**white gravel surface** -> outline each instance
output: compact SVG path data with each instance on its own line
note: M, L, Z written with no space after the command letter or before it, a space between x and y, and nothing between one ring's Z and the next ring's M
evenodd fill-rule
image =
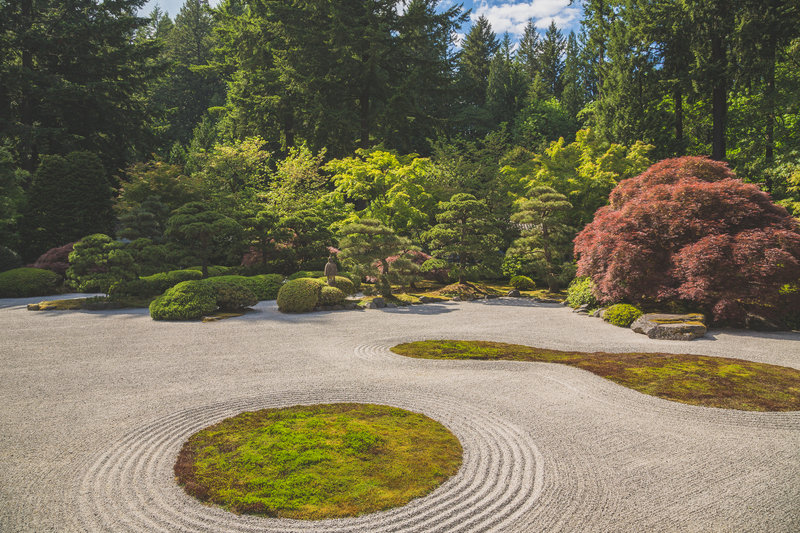
M655 351L729 356L800 368L800 334L713 331L704 339L691 342L656 341L554 305L502 299L482 302L430 304L408 308L284 315L266 301L244 317L210 323L153 322L145 310L92 312L28 312L23 305L30 300L0 300L0 531L137 532L432 531L697 532L800 532L800 413L752 413L688 406L640 394L576 368L540 363L417 360L400 357L387 350L398 342L436 338L496 340L548 348L590 351ZM447 425L461 439L465 456L461 471L430 495L393 510L350 519L306 522L239 516L196 502L174 483L171 467L185 438L201 428L244 410L339 401L382 403L421 412Z

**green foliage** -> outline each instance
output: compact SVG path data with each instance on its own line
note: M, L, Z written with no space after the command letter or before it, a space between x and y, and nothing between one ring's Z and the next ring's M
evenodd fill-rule
M208 266L213 259L224 258L241 250L242 244L242 228L237 222L221 213L216 211L210 210L201 202L191 202L174 211L167 223L167 236L184 247L187 253L200 260L204 277L208 277Z
M568 305L574 309L583 305L587 305L592 308L599 305L594 292L594 284L590 277L578 277L573 280L568 287L566 300Z
M207 267L208 273L208 277L214 277L218 276L233 275L238 273L238 267L223 266L217 265L210 265ZM202 273L202 266L193 266L191 267L187 267L186 270L191 270L198 271Z
M115 208L120 216L125 214L141 206L150 199L156 198L172 211L187 203L201 200L203 192L203 184L199 177L186 175L180 166L165 163L158 161L152 161L145 163L135 163L126 169L125 178L120 187L117 203Z
M407 239L397 236L394 231L377 220L371 219L363 219L343 226L340 231L339 258L348 269L362 277L370 276L376 278L378 290L383 295L388 297L391 293L391 282L399 279L399 276L411 261L404 261L398 258L399 264L390 264L388 257L397 255L401 256L404 251L410 248L410 243Z
M57 292L62 280L61 276L49 270L23 267L5 271L0 273L0 298L12 298L50 295Z
M603 320L619 327L631 327L629 326L644 313L641 310L634 306L627 304L615 304L606 309L603 315Z
M329 228L331 221L325 217L328 215L318 208L296 212L281 218L279 225L287 240L281 243L288 249L296 270L318 270L322 269L330 253L328 247L334 244L333 234Z
M0 245L0 272L2 272L23 266L19 254L5 246Z
M376 219L400 235L417 236L430 225L430 214L433 210L436 202L430 191L433 178L433 167L429 159L417 157L413 154L399 157L396 153L376 150L356 150L356 157L330 161L324 168L332 173L336 189L350 201L366 204L366 208L356 213L361 218Z
M325 306L331 306L343 303L345 299L345 294L343 291L336 287L326 285L321 287L319 304Z
M355 285L352 280L347 277L337 275L334 279L333 287L340 289L345 295L351 295L356 293ZM320 277L319 280L327 284L327 277Z
M271 153L265 149L265 141L259 137L249 137L242 141L236 141L230 144L216 144L201 163L201 169L198 174L202 180L207 193L215 202L218 208L229 211L241 207L254 198L257 192L266 190L266 186L270 172L269 166L271 159Z
M192 280L182 282L169 289L161 296L152 301L149 307L151 317L155 320L189 320L198 319L213 312L217 308L216 297L214 288L205 282L207 280Z
M41 162L34 176L27 194L28 204L23 218L22 237L24 245L23 256L32 260L48 249L77 240L87 235L97 233L109 233L112 228L112 203L113 191L99 157L91 152L71 152L64 157L57 155L42 156Z
M32 172L39 154L62 154L77 150L88 150L101 156L105 168L112 172L123 167L138 145L145 140L147 112L141 104L147 83L156 73L152 60L157 54L157 44L149 39L133 39L134 33L148 22L136 14L142 4L141 0L116 0L112 2L83 2L66 4L58 1L4 2L0 4L0 20L2 24L0 51L0 100L2 104L0 138L9 141L21 167ZM53 239L54 244L76 241L81 236L111 229L106 226L83 227L74 235ZM104 205L92 205L99 215ZM39 252L51 247L45 244Z
M118 218L120 229L117 234L119 238L133 240L144 238L157 242L162 242L165 225L169 215L169 207L156 196L149 197L141 204L122 214Z
M293 280L303 278L320 278L320 276L323 276L323 271L313 271L301 270L303 271L298 271L292 274L287 277L288 280Z
M15 167L12 152L6 147L0 144L0 242L10 247L18 247L19 243L18 227L25 205L25 197L23 186L28 180L28 173Z
M568 144L562 139L552 143L549 148L526 163L503 167L501 171L508 179L526 181L528 188L548 186L564 196L573 205L566 223L579 229L591 221L596 210L607 202L608 195L619 181L635 176L649 167L651 163L647 155L653 147L637 141L629 148L620 145L608 143L591 130L581 130L576 135L576 141Z
M94 234L83 238L74 245L73 250L69 255L69 261L70 265L66 273L66 277L69 284L81 292L109 292L111 286L118 282L136 279L137 273L137 267L131 254L125 250L124 245L103 234Z
M155 274L131 280L117 282L112 285L109 290L109 294L115 297L123 297L127 296L140 297L148 297L158 295L163 293L168 289L184 281L197 280L202 278L201 272L194 270L175 270Z
M308 312L313 310L317 305L319 301L322 286L317 280L309 278L301 278L287 281L280 289L277 296L277 303L280 311L290 313Z
M526 291L533 290L536 288L535 282L531 278L522 275L518 275L511 278L509 284L513 287L517 289Z
M483 200L477 200L472 194L460 193L452 196L450 201L439 203L439 213L435 216L438 224L426 233L425 237L430 244L432 254L438 259L448 261L452 270L458 277L459 283L463 283L468 275L482 273L491 273L499 261L499 248L500 240L497 230L489 218L488 208Z
M515 143L532 150L538 150L561 138L569 139L573 138L578 128L575 119L565 110L560 102L554 98L545 100L535 99L523 107L515 117L513 135Z
M241 276L217 276L202 281L212 288L215 295L217 307L223 311L238 311L256 304L259 300L254 289L256 284L255 280Z
M284 280L283 276L279 274L266 274L262 275L253 276L249 279L255 279L257 282L253 289L260 301L269 300L275 300L280 289L283 284Z
M520 199L517 204L518 210L510 219L524 228L521 237L514 242L506 253L512 257L517 258L526 264L524 268L546 282L550 291L556 291L574 277L575 269L572 259L572 241L575 231L565 223L572 209L572 205L567 201L565 196L557 193L551 187L534 187L529 192L529 198Z

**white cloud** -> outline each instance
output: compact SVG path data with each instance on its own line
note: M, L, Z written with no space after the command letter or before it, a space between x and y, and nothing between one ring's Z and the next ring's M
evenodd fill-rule
M531 18L538 29L546 28L553 21L561 28L568 26L579 17L580 11L578 7L570 6L569 0L536 0L525 2L510 2L494 5L490 5L484 0L475 6L471 17L474 22L481 16L486 17L492 26L493 31L497 34L507 32L515 37L521 37L528 22Z

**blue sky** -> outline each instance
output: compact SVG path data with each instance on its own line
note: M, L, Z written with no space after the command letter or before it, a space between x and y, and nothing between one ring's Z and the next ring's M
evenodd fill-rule
M490 22L494 31L499 35L507 31L515 42L520 37L527 22L532 18L538 29L543 31L553 20L565 34L572 30L577 30L581 14L580 2L575 2L571 6L569 0L530 0L526 1L508 0L442 0L441 6L445 8L457 3L463 3L465 9L472 9L472 20L476 19L481 15L485 15ZM149 0L142 10L142 14L149 14L157 4L174 19L185 0ZM468 32L469 26L465 25L461 30L462 34ZM216 5L220 0L210 0L210 5Z

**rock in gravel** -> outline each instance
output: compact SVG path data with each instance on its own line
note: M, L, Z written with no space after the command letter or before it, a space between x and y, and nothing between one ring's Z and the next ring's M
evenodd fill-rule
M428 303L434 302L437 300L436 299L426 296L420 296L419 298L419 302L423 304Z
M508 291L507 296L510 297L520 297L521 295L520 291L516 289L511 289L513 290Z
M589 310L589 306L588 304L584 304L572 310L575 313L588 314Z
M745 324L748 329L759 331L780 331L781 327L776 324L772 321L760 315L748 313L745 319Z
M631 324L631 329L637 333L641 333L653 339L678 340L691 340L704 336L707 330L702 314L692 313L694 314L644 314Z
M368 309L380 309L386 307L386 303L384 297L375 297L364 306Z

